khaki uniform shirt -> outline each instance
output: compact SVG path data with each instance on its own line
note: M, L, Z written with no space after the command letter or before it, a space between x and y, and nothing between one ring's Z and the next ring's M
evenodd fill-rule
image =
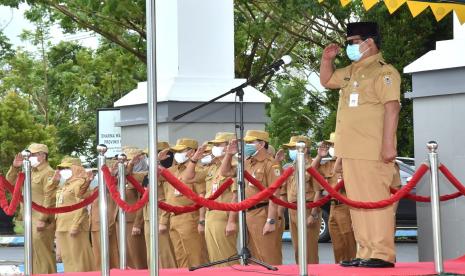
M206 193L205 197L207 198L214 194L219 188L221 184L222 184L226 181L227 177L221 176L220 171L221 161L219 158L215 158L210 165L206 167L205 171L206 179L205 177L206 189ZM228 203L232 201L234 191L237 191L237 186L234 182L227 190L216 199L216 201L221 202L226 202Z
M89 217L88 212L86 207L71 212L56 214L56 232L66 232L74 230L84 231L88 231L89 227ZM82 192L81 190L83 185L85 185L85 179L80 178L76 178L65 182L64 186L60 189L58 191L56 195L56 206L59 207L67 206L79 203L83 199L81 198Z
M90 209L90 231L95 232L101 231L100 230L100 221L99 204L99 200L98 198L91 204ZM118 206L113 200L108 192L107 193L107 215L109 227L110 228L114 227L114 226L116 222L118 211ZM91 194L90 193L85 196L87 197ZM99 188L97 186L94 190Z
M279 163L270 155L265 155L267 156L261 158L253 157L250 158L245 161L245 170L249 172L252 176L262 183L262 184L266 189L270 186L280 177L281 173L281 167ZM246 180L246 186L245 190L246 198L251 197L260 192L260 190ZM263 202L268 202L268 200L264 200Z
M159 208L158 209L158 215L159 223L164 225L168 224L169 220L169 213ZM159 175L158 178L158 187L157 191L158 195L158 201L165 201L165 197L162 183L163 177ZM143 217L144 221L149 221L150 219L149 209L149 205L148 203L144 206L143 211ZM139 173L135 173L133 174L134 178L140 182L138 183L142 183L144 178L147 174L147 172L143 173L141 172ZM147 230L144 231L148 231L148 228Z
M47 208L56 206L55 205L56 184L53 184L52 178L54 174L54 170L50 167L48 162L44 162L37 167L32 169L31 177L31 181L32 201ZM38 212L33 209L32 212L32 218L34 222L38 220L46 222L52 222L54 219L54 215L50 215ZM10 168L6 176L7 180L14 185L21 168L11 167ZM21 215L23 212L23 204L21 204Z
M337 114L335 147L336 155L343 158L371 160L381 160L381 153L384 119L384 104L390 101L400 101L400 76L397 70L392 66L387 64L383 59L381 54L377 54L369 57L361 61L335 71L327 84L340 88L339 104Z
M298 189L296 181L298 176L296 169L293 174L286 180L285 185L285 192L287 195L287 201L292 203L297 202L297 189ZM315 196L315 192L320 192L323 188L307 173L305 173L306 193L306 201L313 201ZM311 165L312 160L308 159L306 163ZM293 166L295 169L295 164Z
M333 188L335 187L340 179L342 179L342 172L334 172L334 167L336 162L336 158L333 158L333 159L326 162L320 165L319 169L318 167L318 172L322 175ZM344 194L344 188L343 188L339 191Z
M162 184L164 194L165 202L172 205L182 206L186 206L196 204L178 191L168 182L160 177ZM205 171L196 166L196 174L193 180L187 181L182 180L182 182L188 186L192 190L197 194L205 194ZM168 169L176 178L181 179L182 172L186 169L186 164L180 164L178 165L174 165Z

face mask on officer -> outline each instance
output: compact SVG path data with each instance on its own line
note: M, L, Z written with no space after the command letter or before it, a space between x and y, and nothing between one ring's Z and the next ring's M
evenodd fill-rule
M289 157L292 161L295 161L297 158L297 151L296 149L292 149L291 151L291 149L288 151Z
M356 62L360 60L362 57L364 53L368 51L370 47L369 47L365 50L362 52L360 52L360 46L367 42L369 40L367 39L362 42L363 43L357 44L351 44L347 45L346 49L346 53L349 59Z
M40 161L39 161L37 156L32 156L29 158L30 164L31 162L31 167L35 167L34 168L39 166L40 165Z
M207 155L201 159L200 162L203 165L207 165L211 163L213 158L212 155Z
M224 152L224 147L213 146L212 150L212 154L214 157L218 157L223 156Z
M188 151L184 151L186 152L178 152L174 154L174 158L175 160L178 164L182 164L186 162L189 158L188 156L187 158Z
M329 155L333 157L335 156L335 151L334 147L330 147L328 150Z
M61 176L60 180L60 184L63 185L66 181L72 177L72 171L69 169L63 169L61 170L60 171L60 176Z
M258 151L257 149L257 145L254 143L246 143L244 147L244 154L246 158L254 156Z

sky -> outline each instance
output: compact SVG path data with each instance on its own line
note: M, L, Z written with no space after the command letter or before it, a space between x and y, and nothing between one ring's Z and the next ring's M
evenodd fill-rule
M20 4L19 9L15 9L0 5L0 28L10 41L15 47L22 47L27 50L34 51L34 47L28 43L20 40L19 36L23 30L33 30L34 26L25 18L23 14L30 7L26 4ZM59 26L53 26L49 33L52 35L51 44L56 44L62 41L78 41L81 45L95 49L98 47L98 40L96 35L90 32L85 32L74 35L64 35Z

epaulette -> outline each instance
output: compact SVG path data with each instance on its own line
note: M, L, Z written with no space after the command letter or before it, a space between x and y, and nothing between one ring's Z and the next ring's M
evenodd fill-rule
M377 61L381 64L380 65L384 66L382 65L387 65L387 64L384 60L381 60Z

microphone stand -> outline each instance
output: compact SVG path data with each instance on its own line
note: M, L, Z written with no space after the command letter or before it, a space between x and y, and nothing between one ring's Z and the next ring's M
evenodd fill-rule
M239 199L239 203L245 200L244 163L245 163L244 152L244 145L243 141L244 135L244 104L243 100L244 96L244 88L257 83L266 76L275 73L285 62L279 60L271 65L259 74L253 77L242 84L217 97L216 97L185 112L172 118L175 121L183 117L228 95L235 93L239 99L240 115L239 125L236 125L235 128L239 128L239 139L238 156L239 162L237 168L237 178ZM248 265L251 263L255 263L275 272L279 269L260 260L253 258L247 246L247 234L246 215L245 210L239 212L239 242L241 248L237 255L231 257L226 259L208 263L189 268L189 271L193 271L198 269L239 260L242 265Z

